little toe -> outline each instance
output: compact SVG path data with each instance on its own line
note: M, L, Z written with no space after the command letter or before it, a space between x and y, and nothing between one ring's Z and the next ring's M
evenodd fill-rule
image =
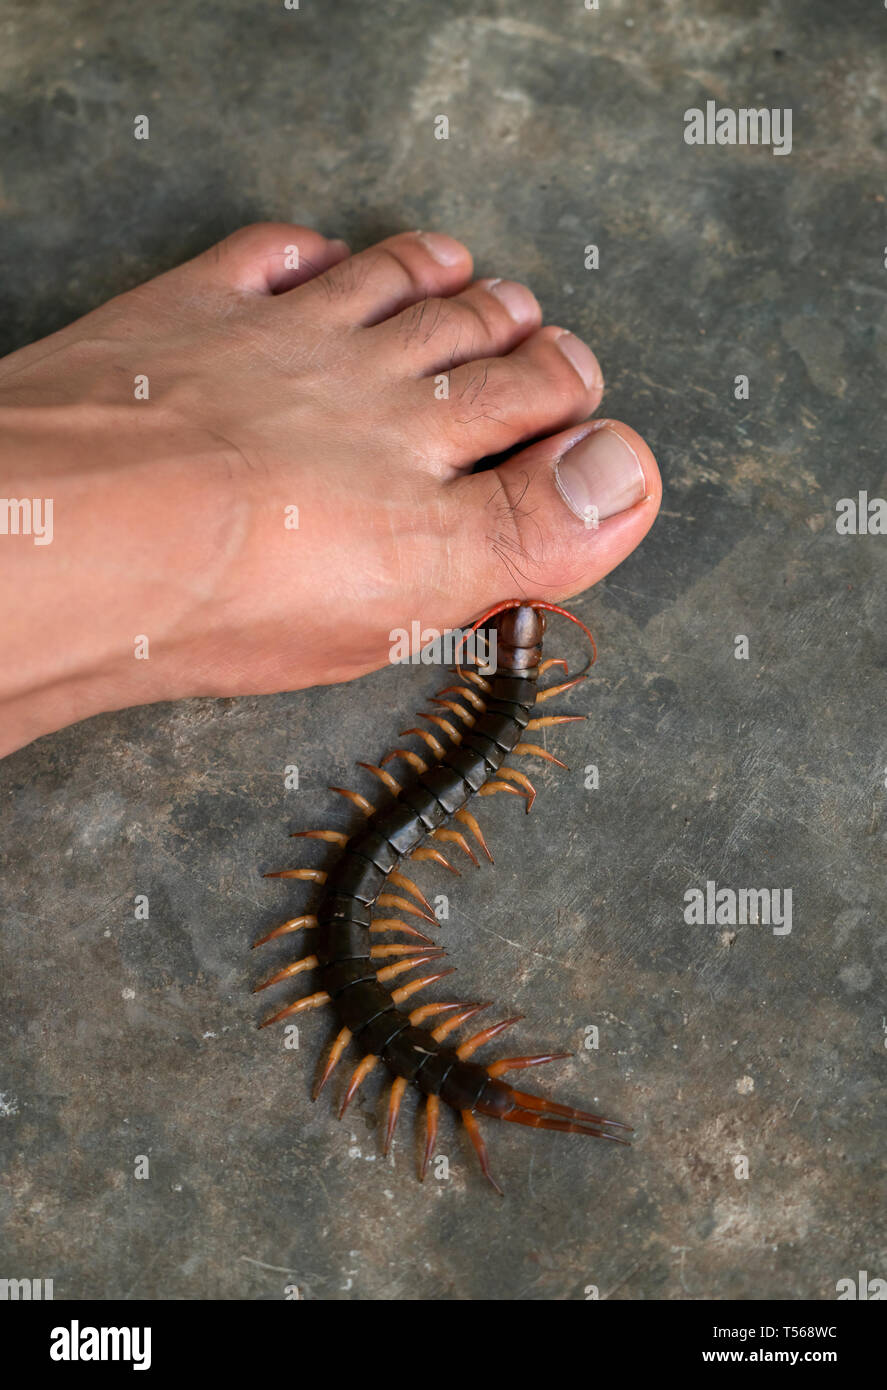
M500 279L485 279L476 282L459 295L423 299L366 331L365 342L370 351L387 354L397 369L417 377L452 369L468 361L509 352L541 324L541 309L534 295L521 283Z
M278 294L307 282L349 256L349 248L344 241L327 238L313 229L294 224L267 222L244 226L191 260L169 272L168 277L197 276L210 285L257 294Z

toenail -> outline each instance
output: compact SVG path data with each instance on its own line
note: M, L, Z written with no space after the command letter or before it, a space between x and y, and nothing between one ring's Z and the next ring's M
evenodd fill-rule
M627 510L643 499L646 493L645 475L635 452L609 422L599 422L592 432L573 445L555 464L555 479L558 490L569 508L589 528L596 528L600 522L616 514Z
M449 266L455 265L465 260L466 256L465 248L458 241L443 234L424 232L415 233L433 258L442 265Z
M487 289L502 303L510 317L515 321L521 323L536 321L539 316L538 305L534 295L522 284L501 279L489 282Z
M568 359L579 374L586 388L590 389L602 385L603 377L599 363L590 348L572 333L565 331L556 340L556 345Z

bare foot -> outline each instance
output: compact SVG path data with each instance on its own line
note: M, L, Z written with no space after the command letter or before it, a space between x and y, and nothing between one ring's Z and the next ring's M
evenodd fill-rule
M517 282L473 279L470 252L442 234L403 233L358 254L308 229L276 223L246 227L196 259L109 302L67 328L0 361L0 531L7 499L52 499L52 544L35 544L36 536L0 534L0 576L6 599L0 626L0 754L89 714L160 699L279 691L355 677L388 661L393 627L455 627L504 597L525 596L560 601L594 583L634 550L652 523L660 501L659 471L646 444L626 425L586 419L602 398L602 374L591 349L559 327L543 327L536 298ZM491 471L471 473L478 459L540 438ZM149 660L135 659L136 640L148 638Z

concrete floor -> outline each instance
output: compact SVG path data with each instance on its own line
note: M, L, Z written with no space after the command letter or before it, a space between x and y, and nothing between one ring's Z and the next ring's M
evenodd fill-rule
M485 1188L460 1132L444 1124L450 1178L415 1182L411 1104L393 1163L380 1159L381 1078L372 1078L340 1127L329 1095L312 1107L308 1093L330 1020L305 1020L298 1052L256 1022L254 936L310 894L261 880L260 870L324 857L293 854L288 829L350 822L326 784L355 779L354 759L380 756L436 679L426 668L389 669L352 686L273 697L160 706L96 719L23 749L0 768L3 848L2 1276L53 1277L57 1297L281 1299L290 1288L311 1299L583 1299L589 1286L614 1299L833 1298L839 1277L887 1274L884 1202L885 729L887 537L837 535L834 503L861 490L887 497L881 426L886 336L883 15L870 3L704 0L666 4L433 0L283 4L12 0L0 18L0 350L28 342L252 219L289 217L364 244L403 226L443 227L472 245L480 274L519 276L536 288L548 318L571 326L597 348L609 383L604 410L641 430L657 453L667 485L662 517L641 550L574 608L596 631L601 654L589 687L561 705L593 716L549 745L567 751L571 774L545 770L531 818L504 797L481 805L496 864L449 882L428 865L422 887L451 896L441 935L460 971L458 992L528 1016L512 1035L524 1050L575 1048L579 1056L538 1080L549 1093L632 1121L639 1131L632 1150L501 1125L485 1131L505 1200ZM706 101L793 109L793 152L683 144L683 112ZM793 931L685 924L684 891L705 884L793 889ZM553 624L548 651L580 658L579 642ZM132 116L148 112L151 141L133 142ZM150 896L150 921L133 920L134 895ZM600 270L583 269L587 243L600 246ZM283 767L296 763L301 789L284 790ZM439 113L450 116L449 142L432 138ZM733 398L736 375L750 376L750 400ZM584 767L599 764L600 789L585 790ZM749 661L733 657L738 634L749 637Z

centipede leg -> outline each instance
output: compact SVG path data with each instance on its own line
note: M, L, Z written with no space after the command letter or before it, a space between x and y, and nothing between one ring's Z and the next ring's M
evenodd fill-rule
M391 1087L388 1106L386 1132L383 1151L383 1155L387 1157L391 1147L403 1097L408 1084L406 1078L398 1076L394 1080Z
M563 762L538 745L519 742L512 750L515 754L525 756L535 756L552 763L568 771L568 765Z
M329 1004L332 999L327 991L319 991L314 994L298 1000L259 1023L258 1027L263 1028L292 1015Z
M425 1118L425 1144L420 1173L420 1181L424 1181L429 1163L434 1151L437 1139L440 1104L438 1096L430 1094L426 1097Z
M310 914L296 917L289 919L252 944L254 949L272 940L287 934L293 933L302 929L317 927L318 923L316 915Z
M523 1015L517 1015L506 1019L481 1031L469 1038L457 1048L457 1054L460 1060L466 1060L472 1056L474 1052L497 1036L503 1031L517 1022L522 1020Z
M379 1059L376 1054L367 1054L360 1062L354 1072L351 1079L339 1113L339 1119L343 1118L350 1102L363 1081L375 1067Z
M463 807L455 813L454 818L466 826L475 837L490 863L494 862L481 829L474 815Z
M489 1166L487 1150L476 1118L471 1110L463 1110L459 1113L477 1155L483 1174L500 1196L504 1196L503 1191L496 1182L491 1173Z
M347 1027L340 1030L331 1047L323 1072L315 1086L312 1095L313 1100L317 1099L342 1056L350 1043L352 1036L351 1030Z
M548 1063L553 1061L566 1059L574 1054L562 1053L543 1054L521 1057L517 1057L501 1059L486 1068L492 1077L499 1077L510 1071L523 1069Z
M583 674L557 685L548 687L541 690L537 693L536 700L536 704L542 703L574 687L586 679L587 677Z

